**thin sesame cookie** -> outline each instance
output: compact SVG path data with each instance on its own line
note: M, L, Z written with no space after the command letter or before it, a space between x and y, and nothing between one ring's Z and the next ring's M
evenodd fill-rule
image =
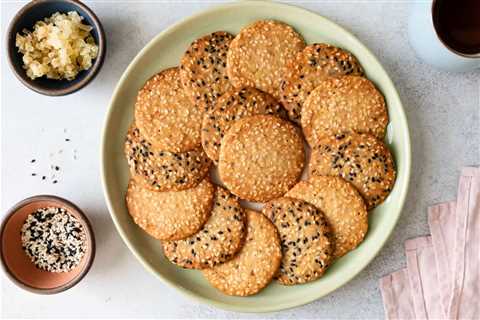
M301 284L312 281L322 276L332 261L334 250L334 245L330 228L322 212L313 205L305 201L298 199L283 197L271 201L266 204L262 211L274 224L279 231L282 247L283 258L277 278L279 282L285 285Z
M142 182L145 187L155 191L178 191L188 189L196 186L207 174L211 165L211 162L201 147L193 150L180 153L174 153L166 151L160 151L155 148L145 139L141 135L139 129L132 124L127 134L124 149L125 155L130 168L130 172L133 178Z
M319 140L317 144L312 151L309 167L309 171L311 175L321 175L340 176L354 185L366 202L368 211L372 209L381 203L388 196L394 185L396 176L395 165L392 155L386 145L380 140L369 134L361 134L353 133L351 134L341 134L327 137Z
M213 208L210 217L201 230L185 239L176 241L167 241L163 243L164 253L167 258L172 262L184 268L193 269L201 269L214 266L230 259L239 251L244 242L246 230L245 225L245 215L244 210L240 205L237 197L221 187L217 187L216 190Z
M246 210L247 224L247 231L245 243L242 248L233 259L224 263L208 269L204 269L202 272L205 277L213 286L227 295L240 296L249 296L257 293L269 284L279 268L282 257L280 239L276 228L269 219L262 214L251 210Z
M356 76L340 76L342 77L330 78L322 81L311 93L305 101L302 109L301 122L302 128L308 142L312 147L320 139L325 136L336 134L352 132L365 133L369 133L380 139L384 138L386 127L388 123L388 115L384 99L381 93L377 90L372 82L365 78Z
M227 54L227 73L231 82L235 87L252 86L269 93L277 99L280 99L280 86L282 77L286 73L287 63L290 60L305 47L305 43L301 35L296 32L291 26L281 22L270 20L260 20L242 29L230 44L230 48Z
M350 52L334 46L322 43L315 43L307 46L300 52L288 63L288 67L281 86L281 101L289 113L290 119L295 122L300 123L301 110L304 102L307 97L321 82L329 77L334 77L344 75L352 75L363 76L363 70L359 62Z
M231 87L226 71L227 52L231 41L233 40L234 36L224 31L219 31L206 35L194 41L188 48L182 58L180 64L180 75L184 87L191 97L192 101L205 111L211 109L219 97Z
M291 122L269 115L256 115L243 118L235 122L227 132L222 140L221 144L218 168L220 178L230 191L243 199L252 201L263 202L283 195L298 181L304 167L305 155L303 140L299 131Z
M363 240L368 229L368 214L366 206L363 199L355 188L349 183L340 177L328 176L312 176L306 181L301 181L294 186L285 196L300 199L312 204L323 212L326 219L332 230L335 244L334 256L338 258L344 255L358 246Z
M141 133L152 145L159 150L174 152L183 152L195 149L201 145L201 123L203 116L203 112L198 106L193 103L181 84L179 68L173 67L162 71L148 80L138 94L135 105L135 122Z
M207 177L195 187L187 190L175 192L155 192L143 187L142 184L138 182L134 179L130 179L126 196L126 202L128 210L135 223L152 236L160 240L173 240L185 238L195 233L203 226L210 216L214 198L215 188Z
M231 89L218 99L215 108L205 113L202 125L202 145L206 153L214 162L218 162L221 140L227 131L234 122L244 117L260 114L264 114L277 115L286 119L286 113L282 106L270 95L252 87L245 87L238 89Z

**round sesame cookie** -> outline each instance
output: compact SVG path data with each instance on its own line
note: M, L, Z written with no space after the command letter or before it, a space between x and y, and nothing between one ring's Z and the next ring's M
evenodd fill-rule
M266 204L262 211L274 224L277 228L279 232L281 241L283 257L277 278L279 282L285 285L301 284L312 281L322 276L331 263L334 251L334 245L330 228L322 212L313 205L299 199L283 197L271 201Z
M365 78L356 76L340 76L342 77L330 78L322 81L311 93L305 101L302 109L301 122L302 128L308 142L312 147L320 139L325 136L329 136L335 134L352 132L365 133L369 133L380 139L383 139L388 121L388 115L383 96L375 87L372 82Z
M227 295L240 296L247 296L255 294L268 285L278 270L282 257L280 241L277 229L263 214L250 210L246 210L247 224L247 231L245 243L237 255L231 260L211 268L202 270L203 275L213 286Z
M339 258L357 247L363 240L368 229L368 214L366 206L363 199L355 188L349 183L339 177L329 176L312 176L306 181L301 181L294 186L285 196L300 199L312 204L323 212L328 223L332 230L335 246L334 257Z
M203 116L203 112L198 106L193 103L181 84L179 72L179 68L175 67L164 70L148 80L138 94L135 105L135 122L141 133L152 145L159 150L174 152L183 152L195 149L201 145L201 123Z
M349 52L340 48L330 45L322 43L316 43L307 46L300 52L288 63L288 67L281 86L281 99L282 103L288 111L291 120L295 122L300 123L301 110L306 98L321 82L329 77L334 77L344 75L352 75L363 76L363 70L357 59Z
M211 109L215 104L216 100L231 87L226 71L227 52L231 41L233 40L234 36L224 31L218 31L207 35L206 35L194 41L188 48L182 58L180 64L180 74L183 85L194 103L196 104L204 111Z
M231 43L227 56L227 73L230 80L235 87L252 86L269 93L277 99L280 99L280 87L282 76L286 73L287 62L305 47L304 39L290 26L281 22L269 20L260 20L242 29Z
M218 168L220 178L230 191L243 199L252 201L263 202L284 195L298 180L304 167L305 155L303 140L297 128L290 122L271 115L256 115L243 118L235 122L227 132L222 140L221 144Z
M185 239L176 241L169 241L163 242L164 254L170 261L184 268L193 269L201 269L214 266L230 259L240 250L245 238L245 216L243 208L240 205L237 197L221 187L216 188L213 208L210 217L201 230Z
M157 150L146 140L141 135L138 128L132 124L127 134L126 138L124 151L130 168L130 172L133 178L143 183L144 186L154 191L178 191L188 189L196 186L205 176L209 170L211 162L201 147L193 150L180 153L175 153Z
M172 192L155 192L143 187L141 184L134 179L130 179L126 196L126 202L128 210L135 223L152 236L160 240L173 240L185 238L197 232L205 223L208 220L213 204L215 189L214 185L210 182L209 178L206 178L195 187L184 191Z
M395 165L392 155L387 147L382 141L369 134L361 134L353 133L351 134L341 134L327 137L318 141L317 145L313 148L310 161L309 170L311 175L321 175L340 176L355 186L366 202L368 211L372 209L381 203L388 196L394 185L396 176Z
M219 98L215 108L205 113L202 125L202 145L206 153L214 162L218 162L221 140L226 132L235 121L244 117L260 114L267 114L276 115L285 118L286 114L282 106L270 95L252 87L246 87L238 89L231 89Z

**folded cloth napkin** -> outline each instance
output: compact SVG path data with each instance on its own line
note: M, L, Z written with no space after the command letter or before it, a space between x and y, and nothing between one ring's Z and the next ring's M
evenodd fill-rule
M443 203L429 208L428 215L431 236L407 240L405 244L407 260L407 268L380 279L380 288L384 303L385 311L387 319L480 319L480 168L463 168L458 189L458 198L456 202Z
M428 221L432 239L433 251L434 251L438 278L438 289L440 293L442 306L445 317L447 316L452 290L454 272L453 268L454 250L455 236L456 234L454 226L456 225L456 218L455 213L456 205L456 201L442 203L428 208Z
M409 279L408 270L405 268L390 274L380 279L380 287L384 304L386 317L389 319L415 319L415 313L413 307L413 303Z
M416 318L427 319L443 319L445 315L441 301L440 290L438 290L438 277L433 246L431 237L430 236L406 240L405 247L410 285L412 289L411 291Z
M454 263L453 268L454 272L452 294L449 305L447 317L450 319L480 319L480 169L469 167L462 170L458 191L456 211L456 233L454 249Z

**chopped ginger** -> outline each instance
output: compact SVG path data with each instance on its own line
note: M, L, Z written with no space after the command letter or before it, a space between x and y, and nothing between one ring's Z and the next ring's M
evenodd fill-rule
M23 56L24 67L29 78L33 79L44 76L51 79L62 79L73 80L80 71L89 69L92 65L92 61L97 57L98 51L98 47L90 33L92 27L82 23L83 18L76 11L71 11L64 15L56 11L52 16L41 21L36 22L33 32L25 29L23 31L24 35L17 33L16 38L16 45Z

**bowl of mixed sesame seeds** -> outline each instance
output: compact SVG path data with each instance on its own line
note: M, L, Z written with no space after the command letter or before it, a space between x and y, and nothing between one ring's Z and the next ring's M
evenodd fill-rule
M28 198L16 204L6 215L0 229L0 260L7 276L20 287L32 292L42 294L52 294L64 291L74 286L87 274L93 262L95 254L95 243L93 231L86 215L76 206L72 203L59 197L48 195L41 195Z

